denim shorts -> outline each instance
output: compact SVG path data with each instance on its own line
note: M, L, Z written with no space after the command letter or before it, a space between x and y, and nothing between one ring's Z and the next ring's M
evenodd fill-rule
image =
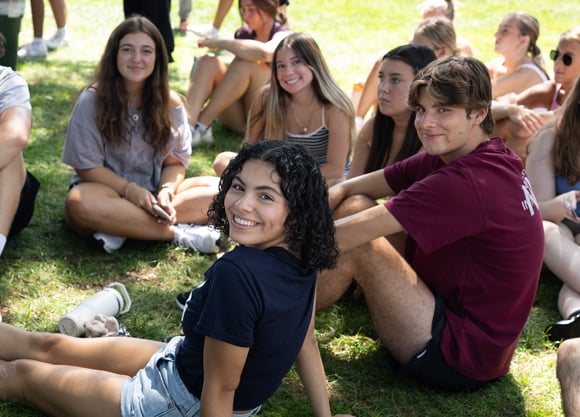
M175 364L175 358L176 350L184 336L179 336L171 339L168 344L159 349L151 358L145 367L138 372L134 377L127 380L123 386L121 397L121 413L123 417L200 417L200 400L190 393L180 377ZM249 417L254 415L260 410L261 406L245 414L232 414L236 417Z

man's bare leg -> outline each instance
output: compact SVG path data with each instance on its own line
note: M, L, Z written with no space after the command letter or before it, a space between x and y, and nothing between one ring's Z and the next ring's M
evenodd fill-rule
M435 304L434 296L406 261L386 239L378 238L362 246L341 254L338 269L326 271L319 274L317 292L317 306L319 310L327 307L338 300L354 280L362 289L374 326L381 341L400 363L405 364L424 347L431 338L431 330ZM337 216L341 217L374 205L373 201L365 197L357 196L346 200L336 210Z
M560 383L563 406L563 410L566 417L580 417L580 339L570 339L562 343L558 350L557 361L557 376Z

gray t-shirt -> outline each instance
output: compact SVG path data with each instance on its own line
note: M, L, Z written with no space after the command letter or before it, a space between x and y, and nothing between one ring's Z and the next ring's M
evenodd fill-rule
M28 86L23 77L8 67L0 66L0 114L9 108L14 107L22 107L31 112L30 96Z
M164 153L159 152L143 139L144 133L143 115L138 109L131 109L130 132L128 140L117 146L104 143L96 124L96 95L93 89L85 89L80 95L73 109L67 131L62 161L76 169L90 169L100 167L108 168L118 175L147 189L152 193L156 193L160 185L161 172L164 160L169 156L176 158L187 168L191 151L191 133L188 122L187 114L184 105L172 109L172 117L175 125L169 145ZM83 181L76 173L71 182L77 184Z

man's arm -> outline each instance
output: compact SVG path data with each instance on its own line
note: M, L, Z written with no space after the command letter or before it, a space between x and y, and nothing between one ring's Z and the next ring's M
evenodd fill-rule
M22 107L10 107L0 114L0 149L3 149L0 153L0 170L3 169L17 157L21 154L28 141L32 120L30 111Z
M376 171L349 179L334 186L329 189L329 202L331 210L335 210L338 205L348 197L362 194L374 200L388 196L393 194L393 191L385 179L382 168Z
M340 250L345 251L355 248L378 237L390 235L405 230L383 204L381 204L340 219L335 222L337 239ZM393 190L386 181L382 169L347 180L330 188L329 193L330 206L333 211L341 203L348 198L357 195L362 195L372 200L376 200L393 194Z
M342 252L350 250L377 238L390 235L404 230L402 226L383 204L380 204L367 209L344 218L338 219L335 223L336 231L336 235L339 247Z

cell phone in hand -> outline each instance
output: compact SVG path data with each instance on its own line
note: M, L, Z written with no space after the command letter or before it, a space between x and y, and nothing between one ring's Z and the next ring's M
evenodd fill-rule
M158 217L165 220L170 221L173 219L171 217L163 208L156 204L155 203L152 207L157 217Z

